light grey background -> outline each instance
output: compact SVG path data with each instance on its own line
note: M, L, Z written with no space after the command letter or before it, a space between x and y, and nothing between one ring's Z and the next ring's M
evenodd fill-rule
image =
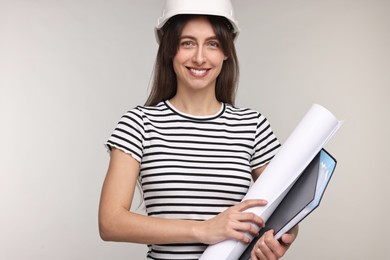
M0 0L0 259L143 259L147 247L143 245L101 242L98 234L97 213L100 191L109 159L103 145L123 113L146 99L157 46L154 37L153 28L164 1L150 0L115 0L107 1L67 0L47 1ZM270 1L236 0L235 5L242 32L236 42L242 69L237 105L257 109L267 116L280 139L284 141L313 102L328 107L338 118L345 120L345 124L326 147L338 160L338 166L319 208L302 223L299 237L284 259L389 259L388 245L389 223L386 213L389 209L389 144L390 50L390 2L386 0L278 0Z

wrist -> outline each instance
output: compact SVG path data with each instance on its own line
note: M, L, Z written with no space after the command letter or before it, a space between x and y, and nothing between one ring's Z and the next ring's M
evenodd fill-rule
M204 221L193 221L193 224L191 226L191 235L194 241L204 243L202 227L204 225Z

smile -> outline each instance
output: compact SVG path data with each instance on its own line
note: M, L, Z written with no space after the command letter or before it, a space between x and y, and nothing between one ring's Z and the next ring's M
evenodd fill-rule
M206 75L207 75L207 74L209 70L210 69L199 69L191 68L187 68L190 72L193 75L197 77L202 77Z

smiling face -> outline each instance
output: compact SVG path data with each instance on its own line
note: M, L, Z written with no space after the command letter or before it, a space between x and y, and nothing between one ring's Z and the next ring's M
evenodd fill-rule
M210 23L205 17L198 17L188 21L181 32L178 49L176 54L173 59L173 66L177 79L177 91L207 91L215 95L215 88L216 80L222 68L223 63L226 58L220 46L220 44Z
M213 67L221 67L217 77L209 81L215 90L213 94L218 101L234 105L235 95L238 83L239 73L239 69L237 56L234 44L234 34L232 27L227 19L223 17L210 15L195 15L181 14L173 17L161 28L160 35L161 37L154 68L154 75L151 92L145 104L148 105L155 105L164 100L170 100L183 90L185 86L188 89L202 89L201 84L195 85L197 78L192 75L186 74L189 72L184 70L182 66L186 67L201 68L205 66L205 64L200 65L195 62L191 61L191 56L187 57L191 49L184 48L185 45L191 45L190 42L181 45L183 39L180 37L185 35L183 30L186 26L186 31L190 29L192 23L207 24L207 31L211 37L217 36L220 46L220 50L216 51L219 65ZM215 65L214 58L211 60L211 51L206 51L204 56L206 65ZM204 47L197 35L195 37L195 45ZM200 76L205 71L199 70L193 70L192 72ZM199 33L207 33L202 28ZM207 73L209 77L215 70ZM229 57L223 62L224 57ZM210 84L204 84L204 86L210 86ZM202 80L198 78L199 84ZM191 95L195 94L187 92Z

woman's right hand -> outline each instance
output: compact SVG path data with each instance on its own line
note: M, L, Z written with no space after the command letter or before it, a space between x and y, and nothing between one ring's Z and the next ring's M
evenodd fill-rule
M199 228L197 232L200 242L207 244L214 244L229 239L235 239L248 244L251 240L244 233L250 233L255 237L258 233L259 227L264 227L264 221L260 217L253 213L249 212L242 212L247 209L259 206L264 206L268 203L264 200L256 200L252 199L243 201L238 204L227 209L216 216L208 220L199 223Z

